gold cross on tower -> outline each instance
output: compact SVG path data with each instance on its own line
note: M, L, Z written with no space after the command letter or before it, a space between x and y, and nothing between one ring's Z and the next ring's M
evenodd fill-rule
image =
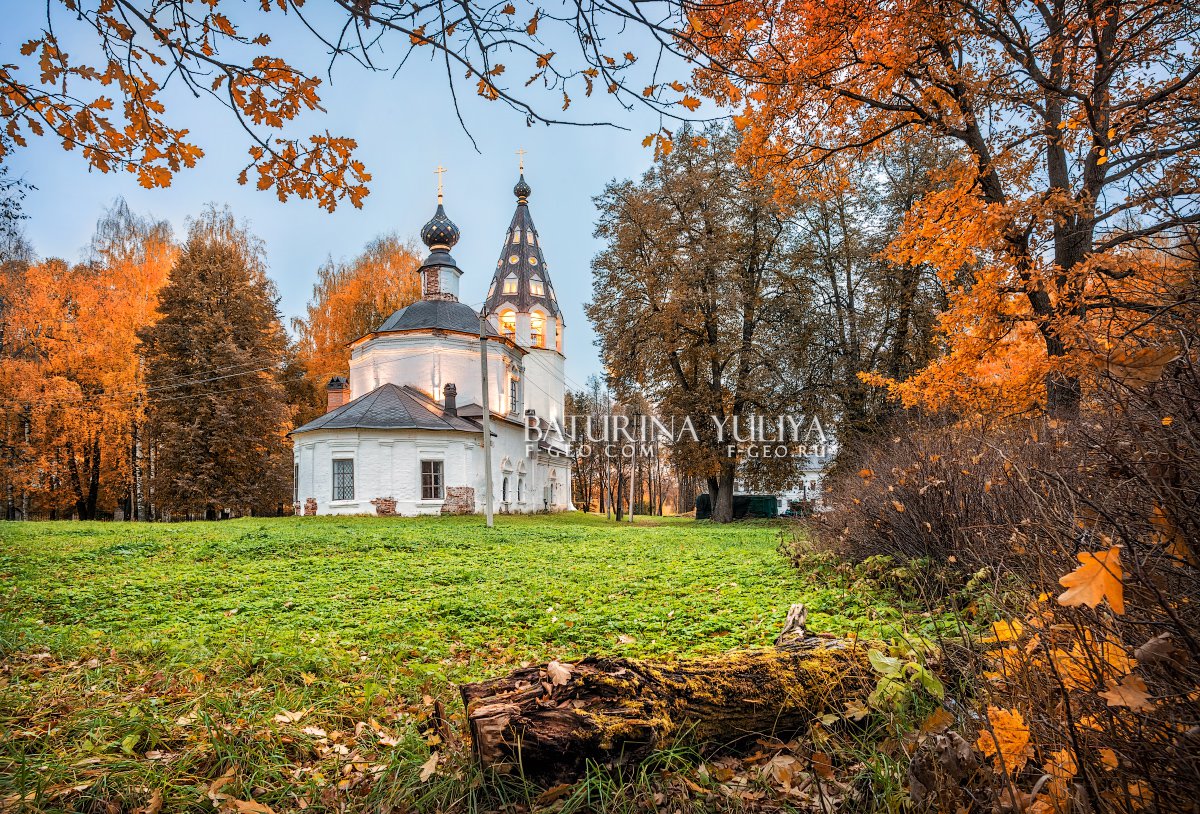
M438 178L438 203L440 206L443 202L443 175L446 169L440 165L434 171Z
M519 171L523 174L524 164L524 156L527 151L522 148L517 150L516 153L519 158Z

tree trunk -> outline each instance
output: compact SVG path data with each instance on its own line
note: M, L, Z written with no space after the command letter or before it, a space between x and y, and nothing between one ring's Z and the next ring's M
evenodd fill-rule
M717 478L709 478L709 489L712 507L712 521L719 523L733 522L733 499L735 476L735 465L732 461L722 465L721 471Z
M589 760L621 764L636 763L677 738L726 744L765 735L787 738L833 708L839 710L847 699L865 697L874 684L864 647L858 643L803 635L803 609L795 605L788 624L799 614L796 634L774 648L737 651L719 656L688 659L666 664L615 658L586 658L573 665L552 664L519 669L508 676L461 686L475 757L480 765L504 771L518 768L528 777L565 780L581 773Z

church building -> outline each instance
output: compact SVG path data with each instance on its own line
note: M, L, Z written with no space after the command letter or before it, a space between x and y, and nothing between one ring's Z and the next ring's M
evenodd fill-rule
M422 299L391 314L379 327L350 344L349 379L336 377L329 383L327 413L293 431L297 514L423 514L484 512L485 492L481 344L487 347L487 395L492 441L493 512L561 511L570 508L570 463L561 450L545 443L526 444L526 425L561 419L565 407L563 321L528 204L531 191L522 174L513 191L518 200L481 313L459 300L461 270L450 253L461 233L444 211L440 181L436 213L419 234L430 251L420 270Z

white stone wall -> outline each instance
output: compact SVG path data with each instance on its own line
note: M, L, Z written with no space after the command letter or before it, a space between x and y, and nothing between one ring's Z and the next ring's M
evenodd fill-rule
M310 496L316 500L318 514L375 514L371 499L390 498L397 500L396 512L403 515L439 514L443 501L421 500L420 467L421 460L443 460L444 487L469 486L475 490L477 513L484 510L485 483L481 434L404 430L318 430L295 437L294 458L299 467L298 495L301 506ZM569 470L565 460L541 452L527 456L522 427L512 422L493 422L492 465L495 491L493 509L496 513L523 513L547 510L559 511L571 508ZM342 457L354 459L355 495L351 501L333 501L333 459ZM506 476L509 480L508 500L504 500L503 486Z
M564 407L565 391L565 361L562 355L552 350L533 349L525 356L525 374L527 381L525 392L525 409L534 409L539 417L549 420L561 420Z

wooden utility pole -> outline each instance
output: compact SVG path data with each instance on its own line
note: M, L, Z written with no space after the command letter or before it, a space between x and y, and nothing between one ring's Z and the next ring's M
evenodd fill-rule
M482 419L484 464L485 470L485 514L487 527L493 527L493 483L491 457L490 405L488 379L487 346L487 324L485 315L482 311L479 318L480 344Z

